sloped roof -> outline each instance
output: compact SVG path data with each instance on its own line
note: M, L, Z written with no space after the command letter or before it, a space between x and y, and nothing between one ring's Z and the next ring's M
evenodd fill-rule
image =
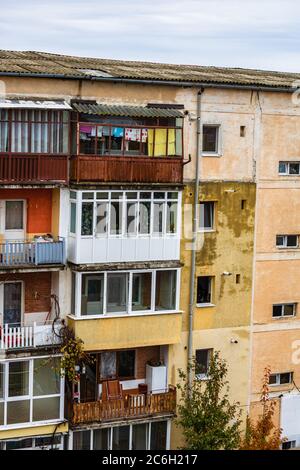
M184 82L204 84L231 85L252 87L290 88L295 86L295 81L300 80L300 74L249 69L190 65L182 65L147 62L103 59L71 56L31 51L10 51L0 50L0 75L13 74L25 76L51 76L64 78L134 80L149 80L179 83Z
M80 113L96 115L105 116L117 116L140 117L146 117L150 118L161 117L169 118L183 117L183 113L176 109L168 108L163 109L154 107L132 106L124 106L101 104L93 104L77 102L73 102L72 105L74 109Z

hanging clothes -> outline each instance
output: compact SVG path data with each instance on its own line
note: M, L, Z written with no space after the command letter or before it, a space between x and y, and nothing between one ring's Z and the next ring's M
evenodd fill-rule
M148 155L153 156L166 156L166 150L168 156L175 155L175 129L148 129ZM167 143L167 134L168 136L168 149L166 149ZM155 143L154 140L154 130L155 132ZM154 144L154 149L152 148Z

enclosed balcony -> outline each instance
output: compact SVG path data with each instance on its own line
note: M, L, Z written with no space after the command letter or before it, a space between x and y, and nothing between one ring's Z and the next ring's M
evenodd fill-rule
M69 112L70 106L64 102L3 100L0 104L0 182L9 184L28 183L66 183L68 179L69 130Z
M171 108L120 106L113 106L94 103L73 103L73 108L78 112L73 116L72 127L72 134L77 136L72 143L71 180L79 182L90 182L94 181L105 182L158 183L182 183L183 155L183 113L177 109Z

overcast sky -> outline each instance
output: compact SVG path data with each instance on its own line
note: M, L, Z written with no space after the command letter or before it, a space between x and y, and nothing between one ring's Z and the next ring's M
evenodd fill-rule
M300 0L294 0L47 0L0 0L0 48L12 50L35 50L94 57L180 63L257 68L300 72Z

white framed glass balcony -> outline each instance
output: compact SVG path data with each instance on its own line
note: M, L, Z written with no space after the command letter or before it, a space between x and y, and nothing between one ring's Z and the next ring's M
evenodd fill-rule
M40 424L48 424L59 422L64 419L64 380L59 373L59 357L53 359L53 363L50 365L46 363L48 358L44 356L28 359L20 358L12 360L0 362L0 429L24 427Z
M97 318L113 316L154 314L161 313L173 313L179 311L180 273L180 268L170 269L141 270L127 271L91 272L84 273L72 271L72 289L71 314L78 318Z
M179 259L180 253L181 209L181 192L177 191L70 191L69 250L68 257L70 261L77 264L86 263L94 263L120 261L138 261Z

